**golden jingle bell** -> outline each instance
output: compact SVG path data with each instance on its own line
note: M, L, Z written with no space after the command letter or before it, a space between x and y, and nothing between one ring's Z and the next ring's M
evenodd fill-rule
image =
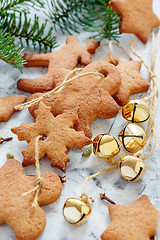
M120 159L119 164L120 172L122 176L125 180L127 180L131 182L136 182L140 180L145 170L145 165L144 161L139 158L133 156L127 155L128 156L124 156Z
M63 215L67 222L68 222L74 225L80 225L86 222L89 216L90 216L91 210L90 206L86 203L80 198L81 199L72 198L68 198L70 199L67 199L64 205L63 210Z
M120 133L119 132L118 138L122 144L125 149L130 152L134 152L143 147L146 141L146 134L144 130L139 126L138 125L133 123L130 123L126 125Z
M146 121L150 116L150 111L148 106L144 101L140 100L130 100L124 107L123 105L122 111L122 115L127 121L131 121L133 123L140 123Z
M104 134L101 134L95 137L93 141L93 151L96 156L100 158L108 158L112 157L116 155L120 152L120 146L118 142L113 136L108 133Z

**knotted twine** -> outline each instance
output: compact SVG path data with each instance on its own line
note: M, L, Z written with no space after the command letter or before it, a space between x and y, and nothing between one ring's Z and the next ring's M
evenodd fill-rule
M133 40L131 43L131 44L130 48L133 54L139 58L141 60L148 71L149 73L149 78L151 91L150 92L150 96L144 98L142 101L146 102L150 101L150 107L149 105L150 111L150 117L148 121L148 125L146 131L147 139L146 143L141 150L140 150L134 154L134 156L139 157L141 156L149 145L152 139L153 138L154 138L152 147L148 154L142 158L140 159L144 160L148 158L152 153L154 150L156 146L157 138L155 130L155 114L157 106L158 98L158 81L157 81L155 72L154 72L156 57L158 49L160 37L160 28L159 30L157 38L158 39L155 39L155 35L153 31L152 32L152 43L151 62L151 67L148 66L144 61L136 52L133 48L134 42Z
M43 180L43 179L40 175L40 171L39 156L39 144L38 146L39 139L43 137L43 136L40 135L36 137L35 142L35 159L36 173L37 179L36 177L37 183L36 187L35 187L29 191L25 193L21 194L24 196L25 196L33 192L36 192L34 198L32 205L32 207L36 207L38 204L38 196L40 192L42 186Z
M154 70L156 58L156 56L159 44L160 34L160 28L159 30L157 39L155 42L155 36L153 30L152 33L152 42L151 63L151 67L149 67L139 55L133 50L133 46L134 42L132 40L130 48L133 54L139 58L143 63L147 69L149 73L149 79L151 87L151 91L150 96L143 99L141 100L146 102L150 101L150 117L148 122L148 126L146 130L147 138L148 138L144 146L140 151L136 152L133 156L140 157L148 146L154 136L154 142L152 148L148 154L144 157L140 159L144 160L150 156L155 148L157 139L155 129L155 112L157 107L158 97L158 84ZM118 168L118 161L115 160L115 166L105 169L85 178L81 188L81 198L91 206L92 202L85 191L85 186L89 180L90 180L106 172L108 172ZM124 49L118 45L112 42L111 41L109 45L110 49L110 57L111 59L111 54L113 50L112 47L113 44L117 46L128 56L130 60L132 59ZM106 159L107 161L110 159Z
M97 72L89 72L80 74L75 76L71 78L70 77L74 75L77 71L81 71L84 69L82 68L77 68L73 70L66 76L66 77L62 83L63 84L61 84L52 90L47 92L43 94L39 97L25 103L18 105L17 105L13 108L17 111L18 110L22 110L26 108L28 108L38 103L42 100L52 96L53 95L61 91L65 84L66 85L68 83L73 81L79 78L86 76L92 75L96 75L102 78L106 77L101 73Z
M157 137L156 137L154 121L155 117L155 113L157 105L158 97L158 83L154 71L156 56L158 48L160 36L160 29L158 35L156 42L155 40L155 36L153 30L152 33L152 42L151 63L151 67L149 67L139 55L134 51L133 46L134 42L132 40L131 44L130 49L134 55L138 57L143 63L149 73L149 78L151 87L151 91L150 96L143 99L141 100L146 102L150 101L150 118L148 122L148 126L146 130L147 138L148 138L143 148L139 151L134 154L134 156L140 157L148 146L154 136L154 142L152 148L148 154L144 157L142 159L144 160L149 157L152 153L156 145ZM38 98L32 100L26 103L15 106L15 110L21 110L25 108L28 108L44 99L49 97L55 94L60 91L61 91L62 87L68 83L73 81L83 76L93 75L97 75L103 78L105 76L104 75L100 73L94 72L83 73L78 75L71 78L70 77L74 75L77 71L81 71L82 69L81 67L70 72L62 83L54 89L50 91L43 94ZM105 169L85 178L81 188L81 199L90 205L92 204L92 202L85 191L85 186L89 180L90 180L106 172L108 172L118 168L118 161L117 161L112 158L107 159L107 161L115 166ZM37 180L37 185L35 188L28 192L23 195L26 195L34 191L36 191L34 201L32 205L34 206L37 204L39 191L40 191L42 183L42 180L40 176L39 165L39 159L37 158L38 160L36 164ZM112 51L112 46L113 44L120 48L129 58L131 61L132 59L125 50L125 49L121 47L117 44L112 42L109 43L110 53L109 52L110 56ZM36 148L38 141L41 136L36 137L35 150ZM35 152L35 158L37 157L36 150ZM106 45L105 43L103 46Z

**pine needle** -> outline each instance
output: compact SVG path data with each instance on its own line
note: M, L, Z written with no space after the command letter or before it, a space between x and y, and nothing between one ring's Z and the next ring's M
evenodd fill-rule
M56 37L52 35L52 28L50 28L46 35L45 32L44 34L46 28L47 22L48 21L46 21L40 25L39 22L39 18L36 14L34 17L34 21L31 25L31 18L28 18L27 14L22 12L23 13L19 12L21 13L18 13L18 18L15 13L7 14L1 19L0 24L0 29L3 29L3 32L7 32L11 34L11 35L19 38L22 46L23 47L27 46L28 48L32 46L36 50L38 47L40 53L43 47L45 53L48 49L50 50L54 47L56 47ZM23 21L21 20L24 19Z
M0 31L0 59L1 59L6 62L10 64L21 71L22 73L23 66L25 63L25 62L22 57L22 53L23 49L21 49L20 45L19 47L15 47L14 44L14 37L7 33L2 33L4 32Z
M106 38L110 40L117 40L120 36L119 29L120 21L120 17L113 11L109 5L109 0L50 0L48 3L49 12L47 15L52 23L53 23L55 28L60 27L61 31L70 33L75 32L79 32L81 28L84 30L94 33L93 37L99 40Z

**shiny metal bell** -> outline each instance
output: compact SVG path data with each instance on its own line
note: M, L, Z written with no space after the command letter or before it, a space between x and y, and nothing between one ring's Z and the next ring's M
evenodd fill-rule
M123 106L122 111L122 115L127 121L131 121L133 123L140 123L146 121L150 116L150 111L148 106L144 101L138 100L130 100L127 104Z
M128 156L124 156L120 159L119 164L120 172L122 176L125 180L127 180L131 182L136 182L140 180L145 170L145 165L144 161L139 158L133 156L127 155Z
M120 150L120 146L118 142L113 136L108 133L104 134L101 134L95 137L93 141L93 151L96 156L100 158L109 158L114 156L118 154Z
M82 201L81 197L80 199L72 198L68 198L70 199L67 199L64 205L63 210L63 215L67 222L68 222L74 225L80 225L86 222L91 213L91 209L89 205L83 201Z
M130 152L134 152L143 147L146 141L146 134L144 130L139 125L132 123L128 123L119 134L118 137L119 141L120 141L125 149Z

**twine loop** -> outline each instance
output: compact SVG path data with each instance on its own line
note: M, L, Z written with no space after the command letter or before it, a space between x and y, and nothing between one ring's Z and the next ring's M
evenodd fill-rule
M42 186L43 181L42 177L37 177L37 184Z
M142 159L144 160L149 157L152 153L156 145L157 140L154 123L155 113L158 100L158 83L156 78L156 74L154 73L154 69L156 57L160 36L160 29L159 31L157 41L156 43L154 33L152 30L152 44L151 63L151 67L148 66L141 57L137 54L133 48L134 41L131 42L130 49L132 53L140 59L145 66L149 73L149 78L151 85L151 91L150 96L141 100L146 102L150 101L150 118L148 121L148 126L146 130L146 133L148 137L146 143L142 149L133 155L139 157L143 154L145 150L149 145L154 136L154 142L152 148L148 154ZM41 101L42 99L47 98L58 92L62 89L64 85L77 79L83 76L92 75L97 75L104 78L104 75L100 73L94 72L83 73L75 76L73 76L77 71L81 71L83 69L75 69L68 74L65 79L62 83L54 89L50 91L43 94L40 97L26 103L14 107L17 110L21 110L30 107L35 104ZM115 166L107 168L94 174L90 176L86 177L82 185L81 192L81 200L90 205L94 202L90 199L85 191L85 186L88 181L102 174L113 170L118 168L118 161L112 158L107 158L107 162ZM41 136L37 136L35 143L35 159L36 165L37 181L37 185L34 189L22 195L26 195L31 192L36 191L36 192L32 206L36 206L38 201L38 195L43 184L43 180L40 176L38 146L38 142ZM116 43L110 42L109 45L110 51L109 54L111 54L113 50L113 44L120 48L129 58L131 61L132 59L125 50L125 49L121 47ZM103 45L107 45L109 44L105 44Z
M82 193L80 197L80 199L84 202L89 205L92 205L93 201L91 198L90 199L86 193Z
M157 78L157 76L154 72L150 71L149 72L149 78L152 80Z
M84 76L95 75L100 77L102 78L106 77L101 73L97 72L87 72L77 75L73 77L71 77L74 73L78 71L82 71L84 69L82 68L77 68L70 72L69 73L61 84L52 90L47 92L43 94L39 97L25 103L18 105L17 105L13 108L17 111L18 110L22 110L26 108L28 108L38 103L42 100L52 96L53 95L61 91L64 86L65 85L70 82L74 81L76 79L80 78Z
M93 205L92 204L93 201L90 199L85 191L85 186L89 180L90 180L104 173L109 172L113 170L118 168L118 162L115 166L108 168L107 168L96 173L85 178L85 179L82 185L81 190L81 197L79 198L83 198L85 202L89 204L89 205Z
M150 88L151 88L150 96L144 98L142 101L146 102L150 101L150 107L149 105L150 111L150 117L148 121L148 125L146 130L147 140L145 144L142 149L135 153L134 156L139 157L141 156L148 147L149 146L152 139L154 138L151 150L142 158L140 159L144 160L148 158L151 155L155 148L156 147L157 139L155 128L155 123L154 118L155 120L155 114L157 106L158 98L158 84L157 77L154 71L154 70L156 59L157 52L159 44L160 36L160 28L159 30L157 40L155 40L155 35L153 31L152 32L152 43L151 62L151 66L149 67L145 62L136 52L133 48L134 42L136 41L132 40L130 47L131 52L140 59L148 71L149 73Z
M118 160L116 160L112 157L113 158L106 158L106 160L110 165L114 165L118 164Z
M37 183L36 187L35 187L29 191L25 193L22 194L22 196L25 196L33 192L36 192L34 198L32 205L32 207L36 207L38 204L38 196L42 187L43 183L43 179L40 175L40 171L39 156L39 148L38 143L39 139L43 137L44 136L40 135L36 137L35 142L35 160L36 170L36 174L37 178L36 179Z
M151 83L151 92L149 97L142 99L146 102L150 100L151 101L150 106L150 118L148 122L148 126L146 132L147 135L149 135L146 143L142 149L134 154L134 156L140 157L145 150L149 145L151 141L151 140L154 136L154 142L151 151L143 158L142 159L144 160L149 157L152 153L156 145L157 140L154 123L155 113L157 105L158 99L158 83L156 78L156 74L154 73L154 69L156 57L160 36L160 30L157 38L157 42L155 42L155 37L153 31L152 34L152 46L151 63L151 67L148 67L146 63L144 61L133 49L134 41L131 42L131 44L130 48L133 54L139 58L143 63L147 69L149 73L149 79ZM85 186L88 181L106 172L108 172L118 168L118 161L112 158L107 158L108 163L115 165L113 167L105 169L90 176L86 177L82 185L81 192L81 196L85 198L88 203L89 203L88 199L89 199L87 194L85 192ZM108 54L112 55L111 54L113 50L112 45L114 44L111 42L109 43L110 53ZM123 48L118 45L123 51L125 53L127 52L123 49ZM128 52L126 55L128 56L131 61L132 59L128 54ZM112 60L111 56L110 55L111 60ZM150 131L150 136L149 134Z

